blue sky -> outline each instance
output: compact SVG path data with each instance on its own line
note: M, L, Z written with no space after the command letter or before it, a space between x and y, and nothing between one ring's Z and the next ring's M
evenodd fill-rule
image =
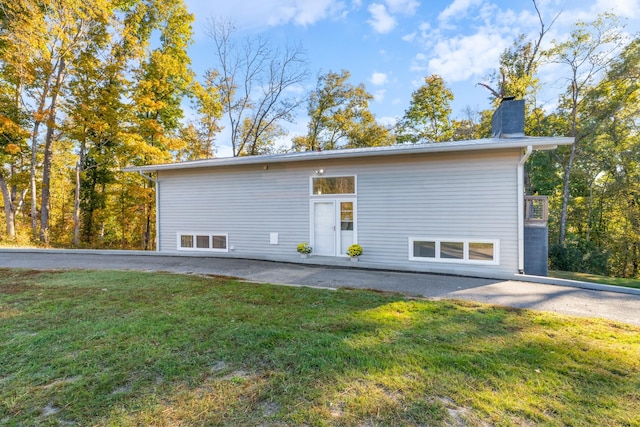
M489 108L488 91L475 84L488 81L487 77L497 66L500 53L521 33L535 37L540 28L532 0L238 0L184 0L196 19L194 24L195 42L190 51L194 70L200 77L205 69L215 67L212 43L206 34L207 21L212 18L230 20L237 26L239 35L264 34L276 43L292 42L302 44L307 54L311 75L305 91L315 87L318 72L350 70L352 84L364 83L370 93L376 96L370 108L381 123L392 123L408 107L412 91L422 84L424 77L434 73L441 75L454 94L453 117L461 117L466 106L478 109ZM563 39L575 20L592 21L600 12L611 11L626 20L627 30L632 33L640 31L640 0L538 0L539 7L547 24L561 12L546 40ZM551 106L564 85L557 69L542 69L541 78L551 85L540 101ZM287 126L291 136L306 132L306 115L302 110L298 122ZM218 140L218 157L231 154L222 132Z

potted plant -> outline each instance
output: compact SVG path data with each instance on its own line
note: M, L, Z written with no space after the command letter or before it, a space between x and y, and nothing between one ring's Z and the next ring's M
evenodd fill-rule
M347 253L353 262L358 261L358 257L363 254L363 249L361 245L357 244L351 244L347 249Z
M302 258L307 258L310 253L312 252L312 248L308 242L304 242L297 245L297 252L299 252L300 253Z

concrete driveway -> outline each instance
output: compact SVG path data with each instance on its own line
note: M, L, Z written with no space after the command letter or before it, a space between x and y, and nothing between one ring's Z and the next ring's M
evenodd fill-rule
M82 269L164 271L179 273L230 276L252 281L279 284L320 287L333 289L342 287L380 290L438 299L457 299L554 312L586 317L599 317L640 326L640 290L619 288L603 285L593 285L580 282L524 277L519 280L500 280L403 272L372 270L357 268L335 267L229 258L178 256L166 256L151 252L128 251L86 251L11 249L0 249L0 268L20 268L45 270L66 269Z

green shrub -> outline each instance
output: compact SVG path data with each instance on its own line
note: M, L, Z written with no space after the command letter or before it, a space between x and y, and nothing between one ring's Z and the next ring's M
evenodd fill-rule
M575 241L568 242L563 245L557 244L551 245L549 252L550 268L554 270L588 273L593 274L608 275L609 271L608 265L609 257L609 252L598 247L592 242L580 239Z

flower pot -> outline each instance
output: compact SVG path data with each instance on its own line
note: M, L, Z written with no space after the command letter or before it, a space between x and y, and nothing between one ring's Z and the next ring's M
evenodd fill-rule
M359 261L359 257L355 256L356 257L350 257L351 262L357 262Z
M301 258L305 259L308 258L309 255L304 253L302 253L301 256Z

